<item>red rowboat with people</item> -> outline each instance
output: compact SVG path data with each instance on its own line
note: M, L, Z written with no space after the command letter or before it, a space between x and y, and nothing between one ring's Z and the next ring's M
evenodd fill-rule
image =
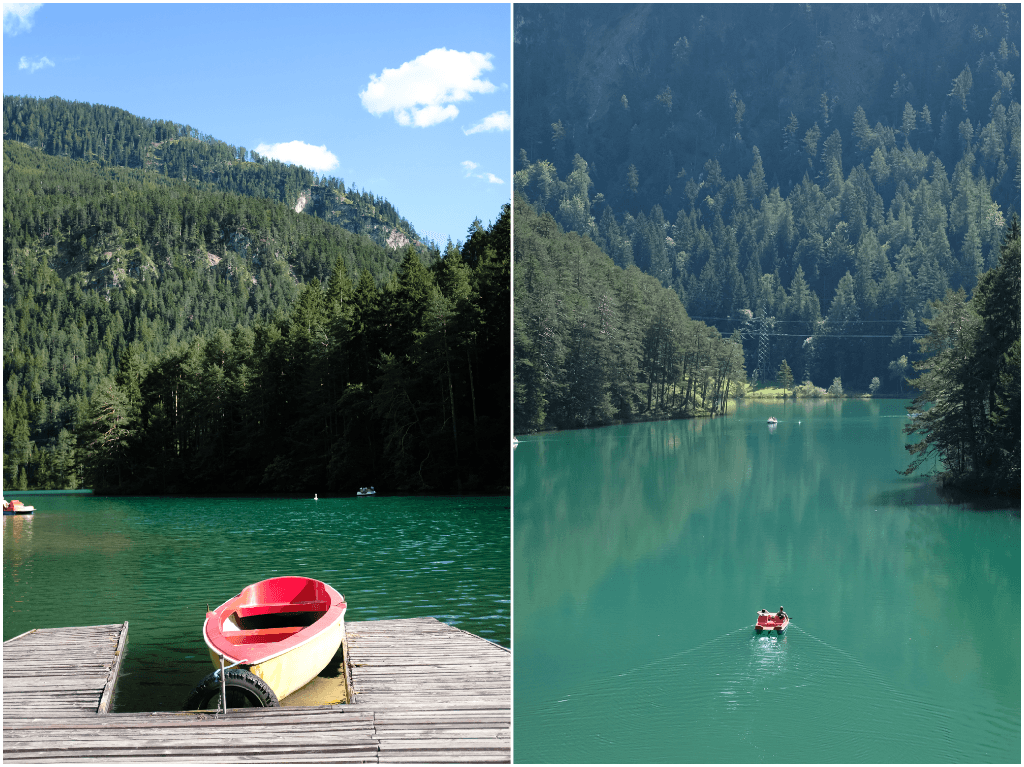
M789 626L789 616L785 613L784 609L781 605L777 613L771 613L764 609L758 611L757 621L755 625L755 631L759 634L765 631L771 632L774 629L779 635Z
M9 502L5 500L3 502L3 515L16 515L25 514L29 515L33 514L35 510L33 506L23 504L20 500L12 500Z

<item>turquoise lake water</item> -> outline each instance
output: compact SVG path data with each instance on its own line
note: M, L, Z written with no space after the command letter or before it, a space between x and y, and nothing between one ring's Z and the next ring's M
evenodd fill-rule
M906 401L743 402L727 417L630 425L523 437L514 455L514 759L526 762L1013 762L1021 761L1021 534L1019 506L982 508L945 503L926 478L897 475L908 463L903 432ZM793 621L784 636L756 636L752 628L758 608L777 610L783 604Z
M193 687L213 669L200 633L208 604L214 608L253 582L280 575L301 575L328 582L346 596L348 621L432 616L507 647L510 642L510 503L507 497L444 498L356 497L313 500L254 498L108 498L80 495L12 494L37 508L34 518L4 517L3 556L4 640L34 628L129 622L129 645L114 701L114 711L179 710Z

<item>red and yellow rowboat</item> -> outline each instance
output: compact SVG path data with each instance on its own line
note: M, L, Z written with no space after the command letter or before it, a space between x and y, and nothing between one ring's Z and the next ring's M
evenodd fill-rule
M263 680L280 700L307 684L324 669L341 646L344 635L344 617L347 606L344 597L329 585L311 578L287 576L268 579L246 587L243 592L206 614L203 635L215 667L220 668L222 655L226 666L237 665Z

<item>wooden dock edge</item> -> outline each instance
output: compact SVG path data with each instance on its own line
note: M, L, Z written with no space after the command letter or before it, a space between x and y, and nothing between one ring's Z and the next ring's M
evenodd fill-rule
M446 624L452 628L471 637L485 641L497 648L507 653L511 654L511 649L502 645L495 641L475 634L459 627L450 624Z
M97 710L97 714L106 716L110 711L111 705L127 643L129 622L125 621L122 625L120 635L115 650L114 657Z
M23 633L3 642L4 645L31 634L36 633L37 629L32 629Z
M351 660L349 650L347 638L347 625L346 623L342 636L342 666L344 675L345 689L345 696L344 703L349 704L353 703L354 691L352 680Z

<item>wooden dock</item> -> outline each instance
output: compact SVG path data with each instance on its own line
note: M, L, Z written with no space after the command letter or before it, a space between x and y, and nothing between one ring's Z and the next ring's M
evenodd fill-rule
M72 628L31 630L3 643L3 698L4 720L24 710L37 717L86 717L109 712L128 635L128 625L120 624Z
M511 658L508 650L436 620L429 618L346 623L352 696L349 704L201 712L107 713L127 635L128 625L36 630L11 639L3 644L3 762L136 762L168 760L178 762L510 762Z

